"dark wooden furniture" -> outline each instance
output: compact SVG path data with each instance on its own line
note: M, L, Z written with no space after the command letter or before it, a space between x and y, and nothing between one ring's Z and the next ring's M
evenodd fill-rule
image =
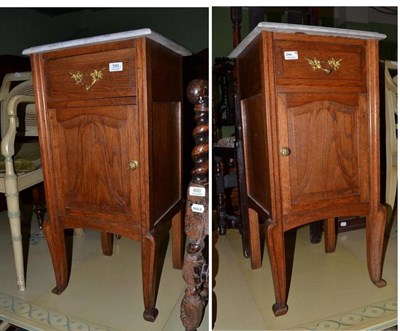
M236 228L240 230L242 237L243 256L250 257L249 226L247 214L247 205L246 186L244 172L244 164L241 121L240 106L240 102L237 89L237 77L235 67L235 62L225 58L216 58L213 73L213 87L214 91L219 91L220 95L219 102L213 109L213 118L215 118L213 125L213 154L215 189L217 216L216 222L219 229L219 234L224 236L227 228ZM226 156L228 155L235 159L238 198L239 204L240 216L228 211L225 196L227 192L225 185L224 186L223 168L227 167ZM235 125L235 144L234 148L220 148L216 145L217 141L217 126L223 124L228 119L227 124ZM241 40L241 31L242 11L242 7L231 7L231 17L232 27L233 47L237 46ZM225 117L221 119L221 114L225 112ZM219 93L214 93L214 99L216 99L215 95Z
M53 262L57 286L52 292L59 294L65 290L69 279L64 233L66 228L87 228L101 231L102 248L105 255L112 255L113 233L141 242L144 318L148 321L154 321L158 312L155 306L160 270L163 242L167 240L172 218L173 254L173 267L182 267L183 247L182 235L181 138L181 69L182 55L190 55L187 50L148 29L127 32L31 48L23 52L31 55L43 166L49 219L43 226Z
M334 252L336 243L335 218L341 216L367 216L367 261L370 278L376 286L381 287L387 283L382 279L382 251L386 209L380 202L378 77L378 40L386 37L377 33L286 24L264 23L259 24L229 56L237 59L239 75L246 175L251 242L258 240L258 215L266 221L266 235L274 285L276 302L273 306L274 315L278 316L287 313L287 284L284 234L289 230L321 219L325 220L325 249L327 253Z
M208 137L209 128L208 121L208 83L204 80L194 80L188 85L187 94L189 101L194 104L194 108L196 125L193 131L193 136L195 143L192 153L192 157L195 164L191 174L191 179L188 185L185 218L185 232L187 236L187 254L184 261L183 272L183 277L186 283L185 293L181 305L181 319L186 331L194 331L199 327L203 317L204 308L208 301L208 264L203 255L203 250L209 251L205 244L205 239L208 234L209 222L208 203L209 192L208 179L208 154L209 150Z
M241 228L240 217L234 213L232 203L227 203L231 198L232 189L237 187L237 181L236 170L235 168L231 174L229 168L230 160L235 159L235 149L232 147L219 147L215 145L213 147L213 168L215 191L214 189L215 199L215 208L217 212L217 224L219 235L225 235L227 231L227 228Z
M233 178L237 174L229 175L229 161L236 158L235 147L233 141L221 145L220 142L222 125L235 125L235 111L233 94L234 80L234 61L227 58L216 58L213 67L213 156L213 177L215 190L213 190L213 207L217 212L214 226L217 227L220 235L225 235L228 228L241 228L241 224L240 217L234 214L228 203L230 193L229 190L237 186L237 178ZM225 140L233 137L224 137Z

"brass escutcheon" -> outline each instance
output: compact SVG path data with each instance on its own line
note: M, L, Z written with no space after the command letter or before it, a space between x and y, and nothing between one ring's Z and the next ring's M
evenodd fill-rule
M281 147L279 151L281 156L288 156L292 153L291 152L290 148L286 147Z
M132 170L136 170L138 167L138 161L136 160L131 160L129 163L129 168Z

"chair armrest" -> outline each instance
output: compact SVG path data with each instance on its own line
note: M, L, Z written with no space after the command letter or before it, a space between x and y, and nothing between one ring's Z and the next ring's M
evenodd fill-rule
M19 95L11 98L8 104L7 110L7 114L9 119L9 125L7 129L6 133L1 142L1 153L6 159L12 157L15 153L14 147L17 125L17 108L20 103L34 103L34 97L25 95Z
M9 73L4 76L2 84L0 88L0 101L2 101L10 91L11 84L12 82L21 81L25 81L31 79L33 73L29 72L16 72L14 73Z

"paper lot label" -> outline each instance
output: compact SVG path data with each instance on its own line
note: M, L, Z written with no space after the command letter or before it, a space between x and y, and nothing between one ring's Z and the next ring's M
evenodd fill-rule
M109 72L112 72L123 71L123 62L112 62L114 63L109 63Z
M204 197L206 192L205 188L204 187L200 187L193 186L189 187L189 195L191 196L195 196Z
M191 210L194 212L199 213L203 213L205 209L203 205L198 204L194 204L191 206Z
M297 60L298 58L298 51L286 51L285 50L284 55L285 60Z

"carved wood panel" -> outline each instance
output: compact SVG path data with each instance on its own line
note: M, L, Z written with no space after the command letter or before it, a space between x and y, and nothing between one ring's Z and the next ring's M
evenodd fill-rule
M359 201L365 198L367 193L365 185L361 185L361 181L364 175L360 171L360 164L369 163L366 155L368 149L367 144L359 134L366 130L365 111L364 103L359 99L359 94L340 95L308 94L282 94L278 96L280 129L280 162L282 179L286 185L286 198L284 202L285 209L298 208L305 203L315 203L341 197L357 196ZM288 148L287 155L282 155L282 148Z
M54 135L55 155L59 161L56 169L59 186L59 206L64 206L59 212L64 215L79 210L89 217L95 218L99 212L104 217L120 221L129 222L132 214L133 221L139 223L138 208L135 196L139 196L139 188L135 179L138 175L138 169L134 171L128 166L132 160L137 161L139 168L141 160L137 160L138 153L137 146L137 111L135 106L116 106L112 107L68 108L54 110L51 117Z

